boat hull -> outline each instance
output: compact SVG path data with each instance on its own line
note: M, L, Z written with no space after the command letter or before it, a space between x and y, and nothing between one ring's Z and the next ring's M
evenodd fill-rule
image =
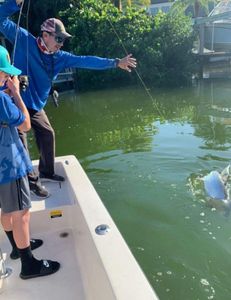
M85 173L74 156L56 158L56 172L66 178L65 183L47 183L46 186L52 194L50 198L45 200L33 199L31 212L31 233L32 237L44 239L44 245L33 252L36 257L58 260L61 264L61 269L56 273L50 276L32 279L28 281L24 281L19 278L20 268L20 262L9 260L10 246L2 228L0 232L0 245L6 257L6 265L12 268L13 272L8 278L0 280L0 296L5 300L29 300L53 299L104 300L118 300L137 299L154 300L158 299L117 228ZM95 230L100 224L107 224L110 229L105 235L98 235ZM35 162L36 167L38 162Z

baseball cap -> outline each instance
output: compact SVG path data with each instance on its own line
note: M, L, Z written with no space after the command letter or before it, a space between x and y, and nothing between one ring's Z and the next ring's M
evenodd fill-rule
M59 36L63 38L68 38L72 36L70 34L66 32L64 25L61 20L54 18L49 18L42 23L41 27L41 31L45 31L50 33L54 33L58 36Z
M21 70L20 70L12 65L11 66L10 57L8 51L2 46L0 46L0 71L1 71L10 75L16 76L21 74Z

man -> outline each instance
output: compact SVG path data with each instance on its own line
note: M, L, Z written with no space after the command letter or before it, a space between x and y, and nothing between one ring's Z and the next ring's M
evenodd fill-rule
M0 88L7 84L7 93L0 90L0 195L1 223L12 246L12 251L10 255L11 259L21 258L21 269L20 278L25 279L48 275L58 271L60 264L54 261L38 260L32 255L31 250L37 248L43 244L42 240L34 240L31 244L29 232L29 221L30 217L29 208L31 207L29 186L28 182L27 175L32 169L32 165L28 155L18 135L17 128L23 131L28 131L31 127L29 114L20 95L19 88L19 81L15 76L12 80L9 75L17 76L22 72L10 64L9 55L7 51L4 47L0 46ZM13 102L9 95L13 96Z
M40 153L39 164L39 175L41 180L60 181L65 181L62 176L55 174L54 166L55 152L55 138L54 131L43 108L46 104L52 85L52 80L55 79L58 73L68 67L103 70L118 67L130 72L132 68L136 67L136 60L129 55L121 59L110 59L91 56L77 56L67 52L60 50L64 43L66 38L70 38L71 34L67 33L63 24L60 20L53 18L46 20L41 26L41 36L37 38L28 33L25 29L19 28L17 41L15 40L17 29L17 25L7 18L18 10L24 0L7 0L0 8L0 30L3 34L13 45L16 41L15 66L22 70L23 75L28 75L29 79L29 86L26 91L22 92L22 98L29 112L31 120L31 125L34 131L37 145ZM39 189L35 184L36 180L30 180L30 186L37 195L45 193L40 185ZM29 54L26 50L28 44ZM26 146L25 135L24 137L24 143Z

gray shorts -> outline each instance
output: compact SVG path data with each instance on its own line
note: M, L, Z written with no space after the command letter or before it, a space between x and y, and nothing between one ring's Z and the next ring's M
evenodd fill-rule
M3 184L0 185L0 207L3 213L9 213L22 210L29 209L31 206L30 192L28 180L27 176L23 177L9 183Z

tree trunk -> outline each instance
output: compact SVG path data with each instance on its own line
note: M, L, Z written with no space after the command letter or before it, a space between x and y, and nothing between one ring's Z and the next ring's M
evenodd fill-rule
M121 12L122 10L122 4L121 0L114 0L113 3Z
M200 8L200 4L198 0L196 0L194 4L194 11L195 17L196 19L199 15Z

